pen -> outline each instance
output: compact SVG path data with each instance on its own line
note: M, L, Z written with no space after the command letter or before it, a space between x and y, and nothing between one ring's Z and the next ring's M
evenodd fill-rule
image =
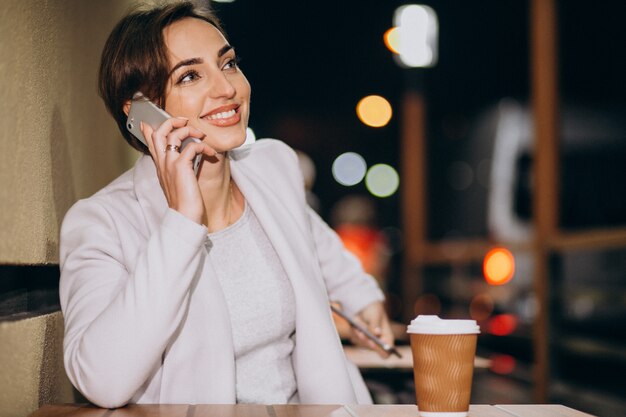
M394 347L384 342L373 334L365 327L357 323L349 317L343 312L335 307L331 305L332 311L347 321L351 326L364 334L371 340L388 353L394 354L400 358L402 357L398 350Z

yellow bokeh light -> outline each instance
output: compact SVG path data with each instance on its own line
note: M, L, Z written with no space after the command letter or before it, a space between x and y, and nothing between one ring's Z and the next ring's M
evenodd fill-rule
M377 197L384 198L393 195L397 190L399 186L399 176L396 170L392 167L386 164L376 164L369 169L365 177L366 187L370 193Z
M483 266L484 277L487 282L492 285L501 285L506 283L513 277L515 270L515 263L514 258L511 252L504 248L494 248L485 255Z
M393 27L385 32L384 37L384 42L387 48L392 52L398 54L400 50L400 33L398 27Z
M372 127L381 127L386 125L392 117L392 108L389 102L383 97L376 95L370 95L360 100L356 109L358 118L365 124Z

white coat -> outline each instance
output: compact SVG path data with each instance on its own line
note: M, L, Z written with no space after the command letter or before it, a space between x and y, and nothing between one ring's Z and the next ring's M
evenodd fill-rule
M61 268L60 299L65 321L64 358L68 376L77 389L94 404L111 408L130 403L232 403L236 402L234 352L227 305L208 253L211 247L206 228L169 209L157 179L155 166L149 156L142 156L134 167L90 198L77 202L66 215L61 230L60 264ZM232 176L271 242L292 285L296 304L296 341L292 358L300 403L346 403L369 402L369 396L357 369L346 360L330 315L329 298L341 303L350 315L372 302L382 300L383 296L374 279L364 273L357 260L345 250L336 234L306 205L303 183L295 153L282 142L266 139L230 152Z

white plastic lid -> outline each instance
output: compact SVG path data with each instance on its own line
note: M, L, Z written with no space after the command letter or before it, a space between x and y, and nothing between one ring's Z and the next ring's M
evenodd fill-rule
M434 315L421 315L413 319L407 329L407 333L428 334L480 334L480 329L475 320L442 319Z

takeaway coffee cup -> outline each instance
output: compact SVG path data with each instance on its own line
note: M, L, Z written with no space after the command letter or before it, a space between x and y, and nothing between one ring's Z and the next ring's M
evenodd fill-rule
M447 320L434 316L420 315L413 320L407 329L410 337L413 359L415 387L419 414L424 417L464 417L468 414L477 338L479 327L475 320Z

